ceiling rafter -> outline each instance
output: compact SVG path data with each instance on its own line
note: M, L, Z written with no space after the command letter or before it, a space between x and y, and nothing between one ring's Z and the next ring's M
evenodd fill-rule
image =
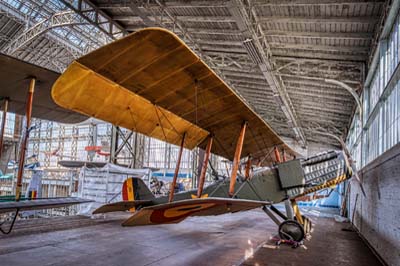
M4 2L0 3L0 16L5 17L0 22L0 49L28 28L58 12L71 10L86 17L89 21L83 17L79 18L85 25L68 25L49 30L40 35L16 52L17 57L61 71L75 58L112 40L105 32L122 35L149 26L161 26L173 31L181 38L278 132L280 136L293 138L299 128L304 129L305 140L313 141L309 128L332 127L332 123L344 134L347 130L354 103L349 93L340 87L324 82L325 78L343 81L354 89L359 89L375 34L379 29L379 20L382 16L386 1L360 0L219 0L215 1L197 0L167 0L137 0L133 1L119 0L64 0L60 1L48 0L51 4L41 8L41 0L13 0L21 4L13 7L14 11L6 8ZM276 82L285 90L282 95L289 99L288 105L295 115L300 126L294 127L291 119L282 110L280 106L284 104L278 91L271 87L262 71L267 69L276 78ZM261 69L249 54L245 46L251 43L242 43L247 39L255 40L257 50L270 64L270 68ZM335 108L347 116L338 121ZM30 8L30 4L35 5L26 14L18 8ZM237 18L247 23L241 29ZM233 16L232 7L239 11L239 16ZM109 23L116 23L111 33ZM318 125L312 124L310 120L315 120ZM14 23L8 17L19 22ZM62 5L68 2L70 6Z
M275 99L281 103L281 107L283 112L287 118L290 125L292 127L297 139L301 144L302 146L306 146L307 141L302 131L289 97L286 92L284 86L279 77L276 77L272 72L273 68L270 61L270 56L266 54L263 47L266 43L264 38L264 43L261 43L258 37L257 32L261 30L259 25L254 29L250 17L253 17L255 24L258 25L257 19L253 11L248 12L248 7L242 0L232 0L228 6L228 8L235 20L238 27L244 34L246 38L244 41L248 42L248 52L254 56L253 61L256 61L269 86L277 96Z

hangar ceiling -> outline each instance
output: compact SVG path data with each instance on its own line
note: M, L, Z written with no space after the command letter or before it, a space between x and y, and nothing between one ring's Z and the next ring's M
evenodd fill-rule
M61 0L33 0L29 1L5 0L0 3L0 51L60 72L75 58L124 35L145 27L160 26L175 32L270 124L280 136L294 139L301 145L314 142L338 146L336 140L317 132L327 132L338 136L345 135L355 108L355 102L350 93L340 86L325 82L325 79L333 79L344 83L359 92L379 33L390 1L356 0L288 0L172 1L150 0L146 1L102 0L83 1Z

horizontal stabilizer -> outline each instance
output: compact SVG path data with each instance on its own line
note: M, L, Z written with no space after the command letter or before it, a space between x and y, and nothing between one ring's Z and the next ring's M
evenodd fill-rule
M149 205L153 202L150 200L136 200L134 201L122 201L114 203L107 204L100 207L95 210L94 210L92 214L96 214L121 211L126 211L134 207L136 207L140 205L145 206Z
M28 200L18 201L0 202L0 213L12 212L17 210L21 211L30 210L35 210L55 208L68 206L72 205L92 202L92 200L88 200L80 198L72 197L62 197L58 198L52 198L42 199Z
M122 226L150 225L154 224L177 223L190 216L207 216L224 214L253 209L259 207L270 204L269 202L263 201L257 201L237 199L217 198L201 198L197 199L192 199L172 202L143 208L133 214L130 218L123 222Z

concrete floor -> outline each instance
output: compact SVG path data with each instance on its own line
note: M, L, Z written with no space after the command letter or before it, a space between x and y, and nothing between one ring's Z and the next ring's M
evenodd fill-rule
M277 246L275 241L270 240L259 246L253 256L245 261L241 266L259 266L263 265L274 266L332 266L342 265L351 266L380 266L382 265L369 248L364 243L355 231L342 231L342 228L349 229L349 224L343 224L335 222L333 218L312 217L315 226L309 240L304 242L304 245L294 249L287 245L283 245Z
M340 231L349 224L338 224L332 218L311 217L316 224L311 240L306 242L304 248L293 249L286 246L276 247L269 239L276 234L277 228L261 210L254 210L246 212L212 217L191 218L179 224L128 228L119 226L122 217L92 220L87 218L75 217L22 221L17 224L15 232L8 236L0 236L0 265L72 265L76 266L85 265L181 265L284 265L351 265L380 265L378 261L355 233Z

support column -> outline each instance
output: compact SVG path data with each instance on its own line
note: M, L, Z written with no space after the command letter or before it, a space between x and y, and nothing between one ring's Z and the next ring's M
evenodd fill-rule
M5 97L4 102L3 116L2 119L0 137L0 158L1 160L3 149L3 143L5 132L5 127L7 115L8 109L8 105L9 99Z
M110 154L109 161L110 163L117 164L117 153L119 141L119 131L117 126L112 125L111 133L111 137Z
M241 153L243 145L246 128L247 126L247 122L244 122L241 128L241 129L237 143L234 157L231 175L229 191L229 196L233 198L234 193L234 189L236 181L237 173L240 161Z
M26 106L26 125L25 130L21 144L19 156L19 161L17 177L16 190L16 201L19 201L21 197L22 184L22 180L24 169L25 158L27 147L28 140L29 136L29 132L31 120L32 109L33 97L35 86L36 78L31 78L29 88Z
M210 135L209 137L206 149L204 156L201 172L199 179L197 194L197 198L201 198L205 181L205 178L208 164L210 155L211 154L211 150L213 139L212 135L211 137Z
M169 202L172 202L174 197L174 191L178 175L180 166L181 159L183 151L184 142L186 135L186 133L184 133L182 139L179 152L177 161L174 175L173 180L170 187L169 200Z

